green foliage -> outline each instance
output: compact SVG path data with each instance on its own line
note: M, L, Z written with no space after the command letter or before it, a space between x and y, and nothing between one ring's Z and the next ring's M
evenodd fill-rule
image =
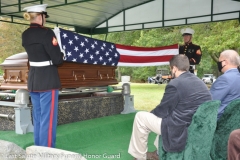
M126 72L125 71L126 75L131 75L131 81L136 82L147 82L147 78L150 77L154 76L156 75L156 71L157 67L155 66L153 67L121 67L124 74L124 71L124 70L128 72Z
M213 59L215 61L217 61L218 58L220 53L224 50L229 49L234 49L238 51L239 50L240 40L240 36L237 34L235 34L240 32L239 22L235 20L233 21L217 22L215 23L205 24L205 27L202 27L202 31L207 31L201 36L202 38L202 47L206 48L206 49Z
M141 33L141 37L133 44L136 46L150 47L154 47L170 45L174 44L179 43L181 36L179 36L179 32L178 28L180 27L171 27L167 28L162 28L147 30L142 30Z

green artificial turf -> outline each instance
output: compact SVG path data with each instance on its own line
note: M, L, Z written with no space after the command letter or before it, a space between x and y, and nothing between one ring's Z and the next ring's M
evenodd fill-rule
M62 149L74 152L80 153L89 160L94 159L99 159L97 160L106 159L118 159L129 160L134 159L128 153L128 147L131 135L132 130L132 126L135 113L131 113L122 115L122 114L111 116L104 117L83 121L57 126L57 135L56 148ZM18 145L24 149L29 146L33 144L33 133L28 133L24 135L18 135L13 131L0 131L0 139L9 141L13 142ZM153 143L155 139L156 135L152 133L149 137L149 145L148 143L149 152L155 150Z

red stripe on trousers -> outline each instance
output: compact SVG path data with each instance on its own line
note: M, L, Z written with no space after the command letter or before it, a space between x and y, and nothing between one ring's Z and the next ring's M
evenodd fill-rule
M51 147L52 137L52 128L53 120L54 108L55 96L55 92L56 91L52 90L52 99L51 103L50 116L49 126L48 139L48 147Z

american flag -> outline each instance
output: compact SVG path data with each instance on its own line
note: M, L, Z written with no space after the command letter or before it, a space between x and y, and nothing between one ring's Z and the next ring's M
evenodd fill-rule
M65 54L64 59L66 61L81 63L92 64L104 65L117 66L149 66L164 65L169 64L169 60L175 55L178 54L178 44L168 46L160 47L138 47L116 44L80 35L71 31L55 27L54 31L58 40L60 47Z

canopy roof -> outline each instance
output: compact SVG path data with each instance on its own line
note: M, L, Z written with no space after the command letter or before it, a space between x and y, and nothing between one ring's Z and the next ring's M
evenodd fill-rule
M74 28L76 32L87 34L101 34L105 33L123 31L145 29L164 27L171 26L191 24L220 21L226 20L239 19L240 15L240 0L17 0L1 0L0 12L2 17L0 21L5 21L13 23L27 24L30 22L23 20L22 13L23 15L22 9L28 6L40 4L48 4L47 12L51 17L46 21L60 27L69 27Z

